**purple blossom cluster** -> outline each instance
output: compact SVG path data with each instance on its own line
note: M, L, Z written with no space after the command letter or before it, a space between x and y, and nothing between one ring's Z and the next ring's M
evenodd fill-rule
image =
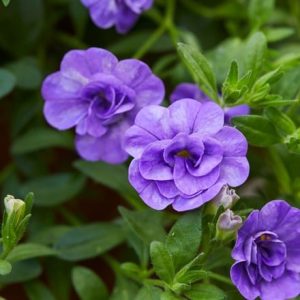
M125 33L129 31L134 25L138 19L140 14L145 11L149 9L153 5L153 0L81 0L84 6L88 8L92 19L96 26L105 29L115 26L117 31L120 33Z
M251 213L239 231L236 243L231 255L236 261L231 270L231 279L245 298L249 300L253 300L259 297L263 300L280 300L291 299L300 294L300 210L292 207L286 202L281 200L275 200L266 204L260 211L256 210Z

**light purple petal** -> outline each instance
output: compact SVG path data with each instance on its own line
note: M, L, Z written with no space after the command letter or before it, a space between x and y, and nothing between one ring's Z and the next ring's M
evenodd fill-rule
M270 282L262 281L260 285L261 299L264 300L272 300L276 299L281 300L291 299L299 295L300 293L300 279L299 274L292 272L285 272L285 274L281 277L277 279Z
M48 76L47 76L43 83L42 88L42 95L45 101L72 101L80 99L80 92L82 88L82 83L72 79L62 76L60 72L56 72Z
M222 129L224 124L224 113L221 107L216 104L213 102L207 102L202 104L195 120L193 130L195 132L199 132L199 134L204 135L211 135L216 133Z
M225 184L225 182L221 181L219 181L216 183L208 189L204 191L201 193L203 201L206 202L214 198L220 191Z
M220 171L218 167L213 170L208 174L204 176L197 177L190 175L186 168L185 164L185 160L180 157L176 157L175 161L174 174L173 174L176 187L184 194L189 195L193 195L199 192L199 191L207 189L215 184L219 177Z
M174 201L174 199L167 199L167 198L162 196L162 195L159 191L155 183L156 182L151 182L140 194L140 196L145 203L150 207L157 210L161 210L164 209Z
M129 154L135 158L140 158L140 157L147 146L151 143L157 141L157 138L153 135L139 126L133 125L133 126L129 128L126 132L124 142L124 148Z
M193 131L194 123L199 110L201 106L202 105L198 102L192 99L182 99L184 100L174 102L174 103L169 106L169 122L174 136L179 133L191 134Z
M238 105L233 107L229 107L224 109L225 113L225 124L230 124L232 118L237 116L248 115L250 112L250 108L249 106L244 104L245 105Z
M170 96L171 103L181 99L188 98L200 101L200 102L211 101L199 88L196 84L188 83L182 83L177 85L175 89Z
M172 180L173 178L172 169L169 165L165 163L163 156L164 149L169 145L169 141L157 141L149 145L144 151L140 159L139 166L140 171L143 177L148 180Z
M134 188L135 188L138 193L141 193L148 185L152 183L152 181L145 180L141 175L139 169L139 160L135 159L130 163L130 164L128 172L129 174L129 181Z
M241 294L248 300L253 300L257 298L260 294L260 292L258 288L252 284L250 280L246 269L247 267L247 263L245 262L236 262L232 267L230 272L231 278L234 284L238 289Z
M159 139L167 139L172 137L172 135L169 123L168 114L168 110L167 108L155 105L149 105L141 110L137 115L135 121L135 125L136 125L144 129Z
M173 203L172 206L174 209L174 210L178 211L178 212L191 210L200 207L204 202L201 194L200 194L196 196L191 198L185 198L181 196L178 196Z
M119 2L119 5L117 14L115 22L116 27L117 31L118 32L122 34L127 33L134 25L138 19L139 18L139 14L136 13L129 8L125 3Z
M227 126L225 126L214 136L221 144L224 152L224 156L230 157L235 156L245 156L247 152L248 146L247 140L246 139L242 133L235 128Z
M76 133L80 135L83 135L87 134L95 137L99 137L103 135L107 132L108 128L102 125L102 121L97 117L95 113L91 113L91 114L87 116L80 121L76 127Z
M122 145L124 136L126 130L129 126L125 121L109 129L109 131L104 135L100 137L96 138L88 135L80 136L78 135L76 138L76 148L81 157L87 160L91 161L95 161L102 160L109 163L114 164L122 163L128 158L128 154L124 150Z
M156 184L159 190L159 191L164 197L169 198L173 198L177 196L178 196L179 192L176 186L175 185L173 180L169 180L171 181L156 181Z
M124 1L128 7L136 13L140 14L141 13L145 10L150 8L153 4L153 0L138 0L140 1L132 0L124 0Z
M239 186L240 185L245 182L249 175L249 163L246 157L224 157L224 158L221 164L221 171L220 178L221 178L229 185L233 187Z
M60 130L65 130L71 128L79 123L81 119L85 117L86 113L87 113L88 107L87 103L79 101L68 101L64 102L58 101L52 102L54 101L47 101L44 106L44 114L47 121L50 125Z

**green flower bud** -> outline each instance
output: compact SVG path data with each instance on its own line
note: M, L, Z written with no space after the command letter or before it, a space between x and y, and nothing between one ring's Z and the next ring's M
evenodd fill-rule
M17 222L24 218L26 207L26 205L24 201L19 199L15 199L13 196L9 195L7 195L4 200L5 209L8 216L9 217L15 214L15 222Z

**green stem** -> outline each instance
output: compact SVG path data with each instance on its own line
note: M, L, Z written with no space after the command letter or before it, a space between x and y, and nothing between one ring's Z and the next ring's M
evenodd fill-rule
M175 47L177 47L178 37L179 35L176 27L174 24L174 20L175 8L176 0L167 0L166 19L166 25L170 36Z
M137 59L139 59L143 57L148 51L158 40L164 33L166 29L166 27L165 23L162 23L153 33L139 50L135 53L133 57Z
M233 286L233 284L231 280L224 276L219 274L217 274L213 272L209 272L208 275L209 278L222 282L229 285Z
M289 174L281 158L275 148L270 148L268 151L269 156L272 169L274 170L274 174L278 182L280 193L287 194L292 194L291 180L290 179Z

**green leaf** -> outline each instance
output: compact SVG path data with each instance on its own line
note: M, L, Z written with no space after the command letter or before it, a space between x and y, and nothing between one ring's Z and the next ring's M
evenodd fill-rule
M132 300L137 294L139 289L137 285L132 281L124 277L117 273L117 277L115 286L112 294L110 300Z
M9 71L5 69L1 68L0 69L0 99L2 98L11 92L14 88L16 83L16 79L14 75Z
M233 124L245 135L249 143L253 145L264 147L272 145L280 142L280 138L277 133L276 129L268 119L262 116L253 115L246 116L236 117L232 119Z
M4 6L8 6L10 2L10 0L2 0L2 1L4 5Z
M150 254L153 266L155 272L161 280L165 281L166 283L171 284L175 275L175 270L171 255L167 248L163 243L156 241L155 241L151 243L150 248Z
M191 290L186 292L185 295L188 299L195 300L222 300L227 299L227 297L225 293L220 289L216 286L211 284L206 284L203 283L194 285L193 286Z
M294 35L295 31L295 29L290 27L281 27L277 28L266 28L264 31L266 38L268 42L276 42L282 40L291 36Z
M55 299L51 292L46 286L45 284L39 281L33 281L25 283L25 289L27 296L29 300L55 300Z
M266 39L263 33L259 32L257 32L252 35L251 35L246 44L245 54L245 58L246 70L252 70L252 81L253 83L256 79L264 64L265 54L266 54L267 44Z
M98 256L102 254L123 242L125 237L121 227L119 225L108 223L95 223L93 224L83 225L74 228L63 235L54 246L57 251L59 251L59 256L66 260L73 261L77 261Z
M25 244L21 244L16 246L9 254L7 258L10 262L14 262L22 260L26 260L26 259L38 257L45 256L57 255L57 251L43 245L35 244L31 243L27 243Z
M164 241L166 234L164 229L162 225L162 214L159 212L149 210L139 211L131 211L123 207L120 207L119 210L123 218L126 223L135 234L148 245L154 240L160 241Z
M6 275L10 273L12 269L12 266L9 261L1 259L0 262L0 275Z
M179 219L172 228L169 233L166 240L166 246L172 257L176 271L182 267L189 262L196 256L200 246L202 234L202 226L201 213L198 211L186 214Z
M258 28L266 22L269 18L272 13L274 6L274 0L262 0L264 1L258 0L251 0L249 6L248 12L250 21L251 21L252 27L257 28Z
M17 137L13 142L11 150L13 154L18 155L53 147L60 147L69 149L73 149L73 135L69 132L60 132L56 130L53 130L49 128L33 128L21 136Z
M72 273L72 279L73 285L78 295L81 300L92 300L96 299L101 300L108 300L108 292L106 287L102 280L91 270L87 268L78 266L73 268Z
M85 177L79 174L65 173L58 173L60 174L46 176L31 180L27 182L20 187L20 194L24 195L31 191L35 191L35 204L39 206L54 206L62 203L71 199L75 196L81 191L85 184Z
M276 128L279 134L285 136L289 134L293 134L296 130L296 126L291 118L286 114L273 107L270 107L265 110L265 114L267 117L273 124Z
M16 78L16 85L21 88L30 90L39 88L40 85L42 80L42 76L41 72L38 68L36 59L31 57L25 57L16 62L12 63L6 67L13 73Z
M134 299L135 300L161 300L161 298L162 290L156 287L150 286L145 286L141 288L138 293Z
M19 283L27 281L33 279L37 277L42 273L42 269L41 266L38 261L34 259L29 259L31 260L27 260L16 262L13 266L11 273L5 276L0 276L0 283L3 284L8 284Z
M111 188L119 192L121 195L133 198L138 198L137 194L131 186L128 181L128 172L127 168L123 165L111 165L101 162L90 162L82 160L79 160L74 163L75 168L76 168L80 171L87 176L91 178L95 181Z
M187 68L188 68L194 79L207 96L216 101L218 101L218 96L215 76L211 67L209 63L202 53L196 49L188 45L179 42L177 49L180 56Z

